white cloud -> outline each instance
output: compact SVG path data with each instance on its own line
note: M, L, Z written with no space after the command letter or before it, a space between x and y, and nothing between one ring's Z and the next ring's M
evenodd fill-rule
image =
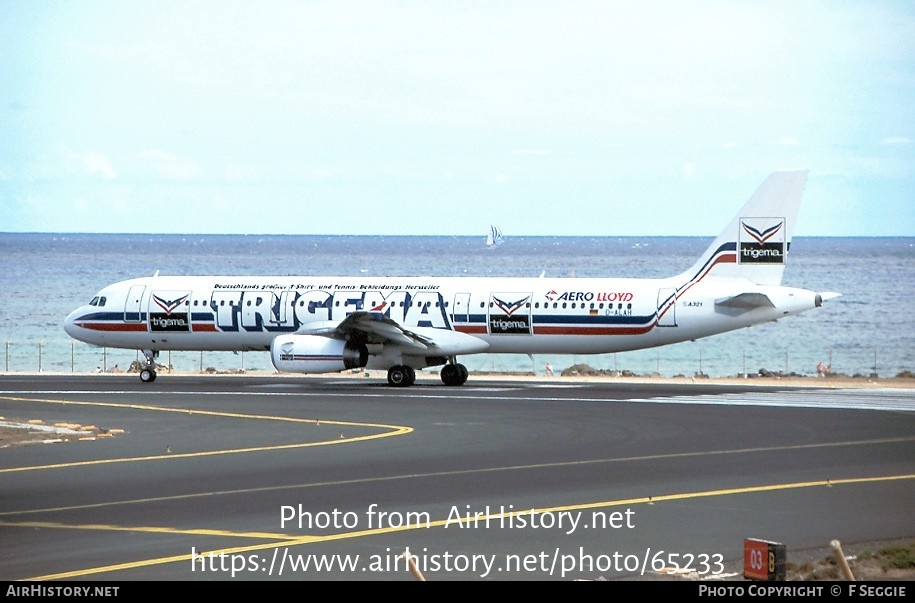
M888 137L881 140L880 144L885 145L901 145L910 144L912 141L912 139L905 137Z
M117 173L109 160L104 154L93 151L80 152L68 152L67 157L71 160L76 162L87 172L93 176L100 176L105 179L111 180L117 178Z
M336 176L335 172L331 169L326 167L319 167L311 170L311 178L315 180L322 181L330 180Z
M224 175L227 181L234 183L240 183L257 179L257 171L253 168L247 166L237 165L230 165L225 168Z
M190 180L196 177L199 171L196 164L187 160L181 159L176 156L161 150L155 149L147 149L140 152L138 156L140 160L144 162L160 177L169 180L178 180L183 181Z
M511 151L510 155L521 156L542 157L546 157L551 155L550 151L545 149L529 148L524 148L522 149L518 149Z

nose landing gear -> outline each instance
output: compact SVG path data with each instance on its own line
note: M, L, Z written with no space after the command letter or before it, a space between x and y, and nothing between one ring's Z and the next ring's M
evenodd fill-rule
M157 376L156 367L157 365L155 360L158 356L159 351L147 350L142 350L146 360L146 364L140 371L139 375L142 382L149 383L154 382Z

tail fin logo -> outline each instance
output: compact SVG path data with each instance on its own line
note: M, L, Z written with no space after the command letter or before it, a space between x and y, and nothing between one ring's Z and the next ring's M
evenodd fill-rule
M764 264L784 264L786 248L784 218L744 218L740 220L741 228L739 235L739 246L738 263Z

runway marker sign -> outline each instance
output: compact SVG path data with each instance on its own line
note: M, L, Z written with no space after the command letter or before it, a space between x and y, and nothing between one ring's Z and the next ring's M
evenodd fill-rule
M782 581L786 579L786 548L784 544L749 538L744 540L744 577L751 580Z

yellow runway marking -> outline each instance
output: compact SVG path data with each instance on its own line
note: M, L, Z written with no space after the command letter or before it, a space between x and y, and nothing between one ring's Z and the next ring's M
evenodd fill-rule
M224 530L200 529L183 529L153 526L119 526L104 524L87 524L69 525L56 522L10 522L0 521L0 526L39 529L53 529L76 530L103 531L130 532L207 536L285 540L290 540L289 534L264 532L236 532Z
M804 449L884 444L915 441L915 436L895 438L877 439L783 446L779 447L762 447L727 450L720 450L610 458L524 465L501 466L439 472L417 473L298 484L195 493L189 494L105 502L50 508L42 508L0 512L0 517L34 514L45 514L53 512L170 501L219 496L249 494L285 490L295 490L320 487L350 485L436 477L443 477L501 472L546 469L583 465L672 459L708 456L768 452ZM167 455L173 457L179 455Z
M707 491L689 492L648 497L604 501L517 511L503 514L505 517L579 510L642 504L656 504L660 502L767 492L784 491L803 488L824 487L915 479L915 474L802 482L754 486ZM455 520L441 519L430 523L364 530L321 536L312 535L291 538L278 542L198 552L198 556L243 554L258 551L378 535L444 526ZM28 578L31 581L66 579L164 564L191 561L193 555L191 553L131 562ZM493 514L486 517L481 516L479 520L501 518L500 514Z
M261 415L187 409L177 409L135 404L99 402L85 402L62 400L25 398L2 396L0 398L13 401L80 406L107 407L148 411L175 413L185 415L213 416L238 419L276 421L325 426L370 428L388 430L383 433L361 436L341 437L313 442L204 451L189 453L170 453L139 457L129 457L10 468L0 469L0 474L6 473L99 465L115 463L168 460L208 456L284 450L351 443L408 434L414 430L410 427L395 425L350 422L319 419L306 419L269 415Z

